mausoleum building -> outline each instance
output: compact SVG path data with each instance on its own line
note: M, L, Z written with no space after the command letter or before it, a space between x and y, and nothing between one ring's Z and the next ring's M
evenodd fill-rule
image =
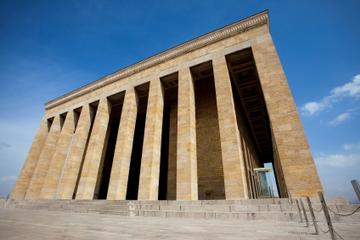
M45 104L45 113L11 195L12 199L90 199L127 200L207 200L218 199L235 200L261 197L259 176L255 170L272 162L278 191L280 197L315 196L322 187L297 110L269 30L269 15L265 11L191 40L132 65L50 101Z

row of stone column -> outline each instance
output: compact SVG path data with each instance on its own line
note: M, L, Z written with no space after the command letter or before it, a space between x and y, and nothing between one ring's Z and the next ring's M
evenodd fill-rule
M111 106L107 98L101 98L99 102L92 126L92 118L94 114L88 104L83 105L76 129L73 111L69 111L61 129L60 116L55 116L49 131L47 129L47 120L43 119L28 156L12 194L12 198L39 199L71 199L76 191L75 199L93 199L101 162L111 110ZM226 199L233 199L248 198L248 188L246 178L244 158L241 146L241 138L237 123L235 108L230 79L225 56L213 60L213 65L222 155ZM196 142L195 96L193 79L189 68L179 69L178 90L176 171L176 200L196 200L198 196ZM148 99L141 163L138 200L157 200L159 183L162 128L164 101L164 92L160 78L151 80ZM126 196L127 186L138 106L138 99L134 87L126 90L117 137L107 197L111 200L124 200Z

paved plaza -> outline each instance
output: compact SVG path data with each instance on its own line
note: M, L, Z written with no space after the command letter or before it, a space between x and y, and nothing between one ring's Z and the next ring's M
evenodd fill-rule
M317 236L312 234L313 229L304 227L302 224L294 222L252 221L201 219L169 218L147 217L127 217L112 215L81 213L75 213L48 211L41 211L18 209L10 209L0 208L0 239L15 240L19 239L23 240L28 239L95 239L99 240L114 239L179 239L183 240L190 239L296 239L330 239L329 234L324 234ZM344 239L359 239L360 235L360 223L352 224L337 223L335 227Z

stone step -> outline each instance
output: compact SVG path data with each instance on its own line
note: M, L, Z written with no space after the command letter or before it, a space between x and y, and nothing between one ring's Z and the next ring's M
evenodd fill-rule
M298 208L294 205L287 205L285 206L273 204L251 205L242 205L238 204L224 205L226 204L218 205L170 205L148 204L134 204L134 208L138 210L150 210L173 211L187 211L198 210L211 211L234 212L245 212L252 211L261 212L263 211L267 212L272 211L287 211L296 212Z
M213 212L199 211L167 211L145 210L134 211L136 216L155 217L170 217L189 218L193 218L216 219L227 219L250 220L263 220L286 221L299 221L298 215L295 213L273 212L269 213L261 212L225 212L217 211Z
M101 214L105 214L114 215L129 216L129 211L124 211L118 210L114 211L110 210L112 211L108 210L102 210L98 212Z
M258 199L256 200L241 200L227 201L223 200L205 201L120 201L98 200L9 200L3 205L9 208L16 208L38 210L87 213L93 213L128 216L148 216L171 217L202 218L216 218L227 219L252 220L271 219L277 221L300 221L297 205L287 199ZM352 212L359 205L350 205L339 201L336 203L329 204L329 207L335 211L342 213ZM355 222L360 220L360 213L356 213L352 216L348 217L337 216L332 213L330 213L334 222ZM317 221L322 222L326 222L322 211L317 212L322 206L315 200L313 206L316 211L315 213ZM310 221L310 213L306 203L305 206L307 214Z
M146 204L172 205L227 205L234 204L249 205L270 204L292 204L289 199L245 199L241 200L198 200L194 201L172 200L146 200L128 201L130 202L134 202L134 203L143 205Z

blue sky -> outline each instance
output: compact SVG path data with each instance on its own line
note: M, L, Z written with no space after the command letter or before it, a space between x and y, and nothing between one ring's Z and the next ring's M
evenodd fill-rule
M11 189L22 165L44 111L43 103L58 96L140 60L180 43L266 9L270 11L271 32L278 51L301 117L322 182L328 195L333 196L344 196L353 201L356 199L350 184L350 179L360 179L360 27L359 1L230 1L134 1L13 1L1 0L0 8L0 195L6 195Z

